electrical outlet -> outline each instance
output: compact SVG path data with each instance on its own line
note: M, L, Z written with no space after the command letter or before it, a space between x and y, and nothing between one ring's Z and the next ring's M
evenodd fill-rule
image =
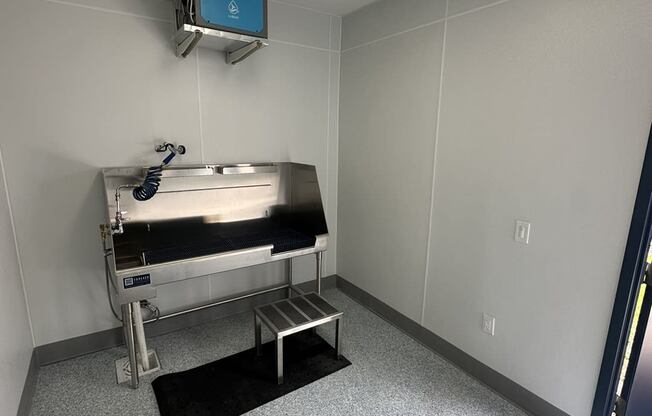
M496 321L495 317L484 312L483 317L483 323L482 328L483 332L484 332L492 336L496 335L495 334L495 321Z

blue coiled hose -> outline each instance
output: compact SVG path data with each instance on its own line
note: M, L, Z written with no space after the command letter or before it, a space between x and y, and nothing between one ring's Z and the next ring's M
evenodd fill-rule
M161 179L164 166L170 163L176 155L176 152L171 152L163 161L161 165L148 168L146 176L142 184L133 189L133 197L138 201L146 201L154 197L158 190L161 182Z

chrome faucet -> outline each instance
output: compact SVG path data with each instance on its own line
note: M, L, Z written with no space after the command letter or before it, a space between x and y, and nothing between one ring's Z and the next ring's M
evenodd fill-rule
M117 188L115 194L116 209L115 218L115 223L111 226L111 230L112 234L124 234L124 221L129 220L125 215L129 212L125 211L122 211L120 207L120 200L121 196L120 191L122 189L132 189L136 187L136 185L122 185Z

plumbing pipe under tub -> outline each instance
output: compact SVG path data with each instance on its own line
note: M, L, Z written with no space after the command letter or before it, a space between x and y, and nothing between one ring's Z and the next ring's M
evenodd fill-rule
M132 308L133 314L137 348L140 356L140 360L144 371L148 371L150 368L149 358L146 343L142 313L141 309L140 302L132 302Z

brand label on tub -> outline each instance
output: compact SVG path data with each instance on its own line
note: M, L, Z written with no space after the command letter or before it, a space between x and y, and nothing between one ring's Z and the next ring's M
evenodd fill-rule
M141 286L150 284L151 282L150 274L146 274L142 275L125 278L123 280L123 284L125 289Z

